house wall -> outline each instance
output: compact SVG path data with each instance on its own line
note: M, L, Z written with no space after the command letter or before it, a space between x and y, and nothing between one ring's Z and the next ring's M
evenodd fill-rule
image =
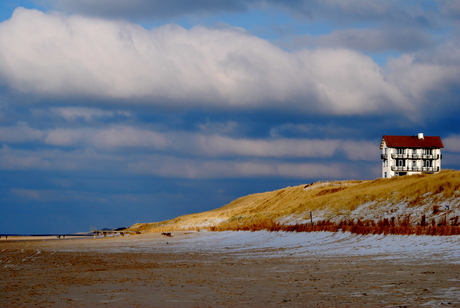
M394 148L388 147L384 141L382 149L382 178L389 178L400 175L408 175L426 173L436 173L441 171L441 149L435 148Z

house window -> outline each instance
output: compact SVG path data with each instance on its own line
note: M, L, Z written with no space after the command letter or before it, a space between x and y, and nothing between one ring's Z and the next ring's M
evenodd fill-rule
M405 150L407 149L404 148L398 148L397 150L397 154L405 154Z
M398 159L397 161L396 159L397 166L402 167L406 165L405 162L406 161L402 159Z
M425 160L424 163L424 167L432 167L432 161L430 160Z
M413 162L412 160L412 166L415 167L417 166L415 159Z
M432 155L433 154L433 150L431 149L423 149L423 154L426 155Z
M384 178L387 178L387 172L384 172Z

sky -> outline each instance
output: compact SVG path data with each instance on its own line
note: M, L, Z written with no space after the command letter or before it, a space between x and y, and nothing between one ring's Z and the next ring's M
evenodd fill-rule
M241 196L324 180L375 179L381 177L380 142L382 135L414 135L441 136L444 143L442 169L460 169L460 1L304 0L286 1L264 0L189 1L185 0L158 1L154 0L5 0L0 3L0 211L0 233L65 233L89 231L91 226L117 228L140 222L156 222L220 207Z

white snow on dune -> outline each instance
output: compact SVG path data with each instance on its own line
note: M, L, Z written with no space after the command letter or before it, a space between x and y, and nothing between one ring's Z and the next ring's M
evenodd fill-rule
M418 236L412 235L408 236L394 235L358 235L349 233L315 232L303 232L299 233L293 232L270 232L266 231L250 232L230 232L206 232L201 235L176 244L179 249L199 250L209 252L225 249L232 252L241 252L266 254L267 249L271 252L267 256L277 256L285 254L295 254L301 256L312 256L325 257L329 256L366 255L373 256L384 255L390 258L406 257L417 258L433 258L456 263L460 263L460 236Z
M407 199L397 203L388 202L380 200L367 202L362 204L355 209L349 211L344 209L340 212L335 212L329 209L319 210L312 212L312 218L314 222L325 220L329 220L336 223L345 220L353 220L355 221L359 219L363 221L372 220L377 221L384 218L390 219L393 217L396 219L404 219L408 217L413 226L419 224L423 215L429 224L432 220L438 221L445 218L448 222L452 218L460 216L460 197L445 198L442 202L425 195L425 199L415 206L411 205ZM277 219L281 223L290 225L295 224L303 224L311 222L309 213L305 213L298 215L292 214Z

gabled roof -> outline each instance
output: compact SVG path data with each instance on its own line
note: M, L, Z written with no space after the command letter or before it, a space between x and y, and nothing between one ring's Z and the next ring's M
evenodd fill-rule
M388 147L397 148L444 148L441 138L437 136L426 136L425 135L423 139L419 139L417 135L413 136L399 136L383 135L381 143L380 148L383 148L384 141Z

